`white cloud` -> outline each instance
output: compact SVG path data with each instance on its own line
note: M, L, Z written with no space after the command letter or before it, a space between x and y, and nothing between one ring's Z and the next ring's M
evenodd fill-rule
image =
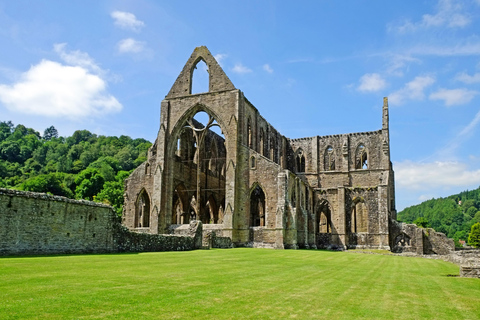
M398 105L402 104L406 100L423 100L425 97L424 90L435 82L435 79L431 76L417 76L415 79L409 82L401 89L389 95L389 102L393 105Z
M131 30L137 32L145 25L143 21L138 20L134 14L128 12L118 11L114 11L111 13L111 17L115 20L114 24L119 27L124 29Z
M116 98L106 92L107 83L98 75L92 74L87 68L80 66L68 66L48 60L43 60L22 74L17 82L11 85L0 85L0 100L10 111L26 114L53 117L64 117L74 120L119 111L123 108Z
M214 57L217 62L220 66L223 66L222 61L223 63L223 60L228 56L225 54L216 54Z
M87 53L79 51L79 50L67 52L66 50L66 43L62 43L58 44L54 44L54 50L60 57L64 62L70 65L75 66L79 66L92 72L99 74L103 74L104 72Z
M466 164L459 162L444 162L418 163L407 160L408 161L399 162L394 164L395 176L396 183L399 188L407 189L411 189L419 191L431 191L432 189L445 188L464 186L480 185L480 170L469 170Z
M137 53L142 52L145 48L145 42L135 40L135 39L131 38L127 38L118 42L117 47L119 52L122 53Z
M479 83L480 81L480 73L475 73L474 75L470 75L464 72L459 74L455 77L455 80L460 81L467 84Z
M372 74L367 74L363 75L360 79L360 84L357 89L358 91L365 92L374 92L382 90L386 85L386 81L377 73L370 73Z
M263 66L263 70L267 72L268 73L273 73L274 70L268 65L270 64L264 64Z
M244 74L252 72L252 70L247 67L243 66L241 63L237 63L232 69L233 72L240 74Z
M476 91L464 89L444 89L442 88L437 91L430 94L429 99L432 100L444 100L446 106L460 105L468 103L479 93Z
M471 20L470 16L464 12L461 1L453 0L439 0L436 13L434 14L424 14L421 20L417 22L405 21L402 25L392 28L400 33L413 32L419 29L426 28L438 27L461 28L470 24Z

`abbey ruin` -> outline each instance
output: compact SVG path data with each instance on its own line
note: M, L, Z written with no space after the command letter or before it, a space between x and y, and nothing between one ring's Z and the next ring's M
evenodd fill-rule
M203 233L231 239L234 246L281 248L368 248L391 249L398 234L391 235L390 230L396 219L394 177L390 156L388 101L384 97L382 113L382 129L375 131L291 139L285 137L263 118L258 110L230 80L206 47L198 47L194 51L167 95L161 104L160 128L156 139L148 154L148 160L135 170L125 183L125 203L122 223L132 231L155 234L175 234L179 228L193 220L200 220L203 224ZM192 94L192 77L197 65L201 60L208 66L209 89L206 93Z
M454 255L454 242L441 233L396 221L394 177L390 156L388 101L384 98L382 112L382 128L376 131L292 139L283 136L262 117L258 111L231 82L206 47L197 47L161 105L161 123L157 138L148 153L148 159L134 171L125 182L124 207L121 225L112 207L83 200L75 200L39 193L0 189L0 255L164 251L192 250L202 248L260 247L281 249L312 248L348 249L353 248L383 249L417 255L432 254L447 256L456 263L465 259ZM192 79L196 66L201 60L208 67L209 83L208 92L192 94ZM480 275L479 268L467 266L466 273Z

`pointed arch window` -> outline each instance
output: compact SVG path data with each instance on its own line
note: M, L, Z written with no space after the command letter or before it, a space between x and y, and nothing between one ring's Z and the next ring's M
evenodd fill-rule
M300 172L305 172L305 157L302 149L298 149L300 150L297 150L296 161L296 168L297 172L302 173Z
M137 198L135 210L135 218L134 227L137 228L145 228L149 227L150 217L150 199L145 189L142 189Z
M193 94L209 92L209 74L206 62L201 58L194 64L191 71L190 88L190 93Z
M331 219L331 211L328 202L324 202L319 208L317 212L318 233L323 233L328 234L332 232Z
M265 226L265 195L261 187L257 185L252 191L250 195L250 225L254 227L261 226Z
M330 171L335 170L335 165L336 167L335 160L335 154L334 150L332 146L328 146L325 151L324 158L324 170L326 171Z
M366 147L362 144L361 144L357 147L356 151L355 160L355 169L368 169L368 153Z

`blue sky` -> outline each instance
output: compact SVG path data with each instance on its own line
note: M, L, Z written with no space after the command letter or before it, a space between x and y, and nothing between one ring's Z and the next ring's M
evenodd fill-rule
M41 131L53 124L64 137L81 128L102 135L125 135L154 141L159 127L159 107L194 48L205 44L217 59L236 87L241 90L267 120L285 136L292 138L377 130L381 128L382 97L389 96L390 113L391 155L396 175L397 208L401 209L433 197L439 197L478 187L480 182L480 0L403 1L365 0L323 1L130 1L0 1L0 122L9 120Z

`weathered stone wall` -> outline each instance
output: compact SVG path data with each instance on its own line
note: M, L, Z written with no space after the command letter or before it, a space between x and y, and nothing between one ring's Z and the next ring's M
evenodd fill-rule
M87 201L72 200L67 198L39 193L0 189L0 255L48 254L69 253L137 252L148 251L166 251L191 250L201 247L202 224L198 222L190 228L190 233L180 236L129 232L127 228L121 225L112 207L103 204Z
M446 237L444 233L437 232L433 229L429 228L425 229L412 224L400 223L394 220L390 220L390 232L392 241L391 246L393 252L399 252L397 253L407 252L414 253L418 255L430 254L447 255L455 251L454 240Z

